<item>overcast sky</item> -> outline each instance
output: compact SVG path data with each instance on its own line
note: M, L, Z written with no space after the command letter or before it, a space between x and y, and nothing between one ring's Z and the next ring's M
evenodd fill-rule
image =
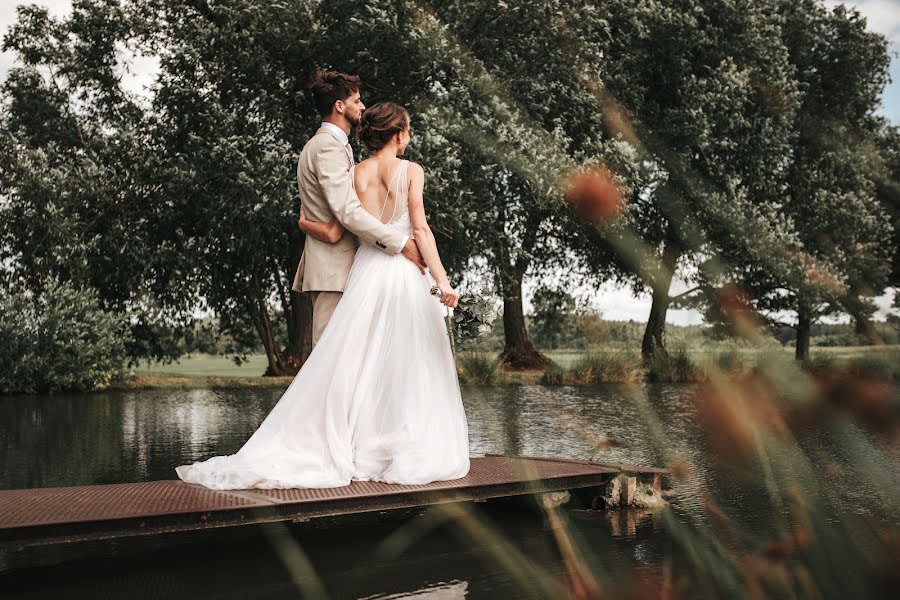
M826 4L832 6L842 3L857 8L867 19L869 28L885 35L891 42L891 81L883 96L880 112L896 124L900 124L900 59L897 55L900 50L900 0L858 0L850 2L839 2L832 0L825 0ZM605 285L596 296L595 303L603 312L605 318L644 321L648 316L650 303L647 297L634 298L630 291ZM48 7L53 15L64 15L71 10L71 0L39 0L31 2L21 2L14 0L0 0L0 36L4 35L10 25L15 21L15 6L22 4L38 4ZM134 62L131 66L131 75L125 78L126 87L138 92L151 81L158 64L155 60L145 59ZM700 315L692 311L669 311L668 321L681 324L700 323ZM13 57L8 53L0 53L0 79L5 78L6 71L13 65ZM890 306L892 296L889 294L879 299L879 305L886 307ZM684 290L683 286L676 282L672 293Z

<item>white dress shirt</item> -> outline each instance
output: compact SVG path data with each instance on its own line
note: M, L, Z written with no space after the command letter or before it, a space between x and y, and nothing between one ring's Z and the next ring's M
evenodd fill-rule
M347 135L342 128L332 123L325 121L321 122L321 127L325 128L334 133L337 138L345 144L349 143L348 135Z

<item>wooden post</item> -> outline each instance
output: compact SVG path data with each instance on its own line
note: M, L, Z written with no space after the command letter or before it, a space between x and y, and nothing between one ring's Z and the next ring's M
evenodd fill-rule
M637 486L637 477L627 477L623 486L622 487L620 505L628 507L632 506L634 503L635 494Z

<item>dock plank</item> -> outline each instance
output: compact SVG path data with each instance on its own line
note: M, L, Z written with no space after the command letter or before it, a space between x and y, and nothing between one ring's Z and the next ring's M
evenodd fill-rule
M399 485L370 481L353 481L350 485L333 488L308 489L217 491L175 480L72 487L0 491L0 542L27 545L161 533L276 521L304 521L319 517L424 506L446 502L469 501L542 492L574 489L601 485L622 471L619 467L564 459L489 455L472 458L470 472L463 478L420 485Z

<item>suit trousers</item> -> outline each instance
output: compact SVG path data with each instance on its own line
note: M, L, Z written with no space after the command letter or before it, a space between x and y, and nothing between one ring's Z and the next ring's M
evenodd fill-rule
M313 308L312 341L313 346L316 345L342 296L342 292L328 291L311 291L311 297Z

